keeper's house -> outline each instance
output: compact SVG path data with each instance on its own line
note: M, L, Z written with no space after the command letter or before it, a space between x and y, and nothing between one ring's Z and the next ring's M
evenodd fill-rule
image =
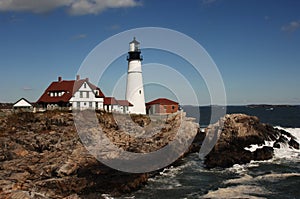
M158 98L158 99L151 101L147 103L146 104L146 110L147 114L169 114L177 112L179 108L179 103L165 98Z
M88 78L84 79L80 79L80 75L76 75L76 80L62 80L62 77L58 77L58 81L53 81L38 100L37 104L41 105L45 109L54 109L61 108L78 109L82 110L83 109L90 109L103 110L103 103L105 97L100 88L90 83Z

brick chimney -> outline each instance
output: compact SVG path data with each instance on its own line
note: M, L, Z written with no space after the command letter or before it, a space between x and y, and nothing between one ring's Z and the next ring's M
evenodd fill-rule
M62 81L62 77L60 75L58 78L58 82L61 82Z
M76 80L80 80L80 75L76 75Z

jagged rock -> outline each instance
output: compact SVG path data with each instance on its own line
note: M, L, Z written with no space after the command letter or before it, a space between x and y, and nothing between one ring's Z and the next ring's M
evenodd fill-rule
M272 147L265 146L262 148L258 149L253 152L253 159L256 160L267 160L272 158L273 157L273 153L274 151Z
M66 197L62 198L65 199L80 199L80 198L77 194L74 194L70 195Z
M222 152L215 150L214 150L207 155L205 159L205 164L206 168L211 168L220 167L225 168L233 166L235 164L244 164L250 162L253 157L251 152L246 150L242 150L231 148L232 149L223 150Z
M273 148L279 148L277 149L281 148L280 143L277 141L276 141L273 146Z
M149 174L134 174L126 173L109 168L101 163L93 156L89 153L82 143L84 143L93 149L93 140L100 140L103 145L102 138L98 136L97 129L90 128L88 121L85 127L87 128L86 135L80 140L74 124L72 113L55 111L51 111L43 113L19 113L0 117L0 121L5 121L5 125L0 122L1 129L0 132L0 194L6 198L55 198L63 198L70 199L85 198L93 192L98 196L104 193L115 195L137 189L147 181ZM130 127L131 122L131 117L126 117L123 115L118 115L118 122L121 122L127 128L122 128L116 122L113 114L100 112L96 114L100 125L104 133L114 145L125 150L140 153L146 153L157 150L166 145L173 140L177 132L178 126L183 123L186 127L186 136L189 138L197 127L193 122L186 120L180 122L180 117L175 115L166 119L151 121L148 116L132 116L133 123L137 126ZM82 112L82 117L88 116L88 112ZM15 196L11 194L15 191ZM117 153L111 156L117 156Z
M289 146L295 149L299 149L298 150L300 149L299 144L294 138L290 138L292 139L288 142Z
M73 173L78 169L78 165L74 162L67 162L66 164L62 165L59 169L57 173L58 173L58 176L64 176L69 175Z
M277 142L281 143L285 143L285 144L289 142L289 141L285 136L281 135L277 140Z
M258 118L253 116L249 116L244 114L230 114L232 115L227 115L220 119L220 121L215 124L209 126L206 130L206 134L215 134L216 129L222 129L217 142L210 153L206 155L204 162L207 168L220 167L230 167L236 164L242 164L250 162L252 160L265 160L273 158L273 147L269 147L265 146L253 152L246 150L245 147L249 147L251 145L263 145L265 141L276 141L274 145L275 148L280 148L280 143L287 144L297 149L297 146L299 149L299 143L296 142L294 137L289 133L285 131L276 129L271 126L266 124L260 123ZM289 137L290 141L286 138ZM221 123L224 126L220 126Z
M32 198L29 193L28 191L13 191L10 196L11 199L32 199Z

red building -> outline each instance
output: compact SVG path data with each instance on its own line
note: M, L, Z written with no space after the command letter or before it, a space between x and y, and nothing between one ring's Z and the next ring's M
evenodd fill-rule
M146 108L147 114L168 114L177 112L179 108L179 103L165 98L161 98L154 100L147 103L146 104Z

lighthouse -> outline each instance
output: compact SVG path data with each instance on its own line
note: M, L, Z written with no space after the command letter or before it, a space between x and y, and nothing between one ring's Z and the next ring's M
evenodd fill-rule
M129 109L130 113L139 114L146 114L145 100L144 93L141 62L142 60L141 52L139 46L140 42L136 41L135 36L133 40L133 41L129 43L129 50L127 58L128 64L127 82L126 89L126 94L125 98L134 106L129 107Z

